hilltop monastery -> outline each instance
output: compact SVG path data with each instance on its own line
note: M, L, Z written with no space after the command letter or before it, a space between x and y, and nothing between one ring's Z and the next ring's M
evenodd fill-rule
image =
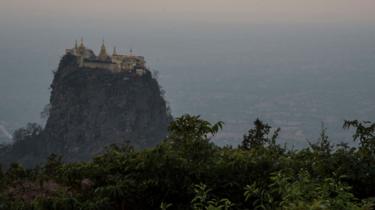
M74 48L70 49L66 49L66 54L68 54L76 56L78 61L81 68L102 69L109 70L113 72L129 72L129 73L133 72L141 76L146 73L145 59L141 56L136 56L132 53L132 49L128 55L122 55L117 53L115 47L114 47L112 55L108 55L104 42L103 42L98 56L96 56L93 50L86 48L83 42L83 39L81 39L80 46L76 40Z

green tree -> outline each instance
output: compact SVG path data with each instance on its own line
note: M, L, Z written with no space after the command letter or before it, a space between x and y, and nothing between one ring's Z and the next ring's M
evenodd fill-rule
M6 173L6 177L8 181L12 182L17 180L26 178L27 174L26 170L25 170L21 164L16 163L12 163Z
M193 210L228 210L235 205L228 199L216 199L212 198L209 194L211 191L211 189L208 189L206 185L202 183L198 185L194 185L194 187L195 197L191 200Z
M172 122L169 127L169 135L168 139L171 144L177 145L185 143L188 141L207 141L221 130L223 126L223 122L219 122L212 124L206 120L202 120L199 116L183 115Z
M210 142L211 138L215 135L221 130L223 126L223 122L218 122L214 124L202 119L198 116L183 115L172 122L169 127L169 135L166 140L166 144L170 145L172 149L179 153L183 157L191 163L199 165L199 163L205 163L216 149L216 146Z
M372 123L368 121L365 121L361 122L357 120L352 120L354 121L345 121L344 125L342 126L346 129L353 128L355 128L355 132L353 136L354 141L358 140L360 144L360 149L367 153L370 155L374 156L375 154L375 123Z
M322 124L321 129L320 136L317 142L315 143L309 143L310 146L313 151L328 155L332 152L333 147L330 142L327 133L327 128L324 127L324 124Z
M259 147L267 145L274 145L276 144L276 140L278 136L280 129L280 128L276 129L271 136L271 131L272 127L258 119L257 118L254 122L255 127L249 130L247 135L244 135L242 143L240 147L244 149L258 148Z

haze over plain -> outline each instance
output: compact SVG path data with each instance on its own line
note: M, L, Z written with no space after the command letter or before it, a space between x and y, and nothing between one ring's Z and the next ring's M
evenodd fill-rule
M166 97L172 108L173 114L177 116L183 113L199 114L212 121L222 120L226 123L224 131L219 138L220 143L237 143L257 116L275 126L282 126L282 138L291 144L304 145L306 138L313 139L318 136L321 122L325 123L331 136L338 141L350 138L350 133L342 130L341 126L344 119L374 120L375 116L375 97L373 93L375 74L375 1L368 0L299 1L295 0L271 1L246 0L226 1L219 0L201 1L172 1L168 0L150 1L122 1L118 0L100 1L74 0L58 1L36 0L26 1L0 1L0 122L9 132L31 121L40 121L39 113L48 101L52 72L56 68L65 48L72 47L74 40L84 36L86 44L97 51L104 37L108 47L117 46L119 50L126 51L134 47L135 52L145 56L151 69L160 71L160 83L166 91Z

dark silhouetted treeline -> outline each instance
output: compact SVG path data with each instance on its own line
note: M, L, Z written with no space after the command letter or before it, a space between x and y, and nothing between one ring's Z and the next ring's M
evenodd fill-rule
M6 170L0 171L0 210L151 210L164 209L222 210L237 209L318 210L373 209L373 199L375 195L375 124L367 122L349 121L344 123L344 128L354 128L353 139L359 143L359 147L350 147L344 144L332 145L323 128L318 141L310 143L310 147L299 150L289 150L277 144L279 129L274 129L259 120L254 121L254 125L244 137L242 144L237 147L228 146L220 147L211 142L211 138L221 130L223 122L212 124L196 116L185 115L172 122L169 128L169 136L160 144L154 148L137 151L128 145L107 147L107 151L88 162L63 163L61 157L52 154L48 159L46 164L32 169L24 169L20 164L13 164ZM24 131L20 136L29 134Z

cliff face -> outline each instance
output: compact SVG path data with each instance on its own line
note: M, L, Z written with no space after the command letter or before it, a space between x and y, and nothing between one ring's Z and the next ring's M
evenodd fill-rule
M113 73L104 69L91 69L79 68L74 56L66 55L62 59L51 86L52 91L50 101L49 117L40 138L35 142L38 148L34 148L33 155L37 155L39 160L52 153L63 155L64 159L68 161L86 160L102 151L104 147L113 144L123 144L128 142L136 147L141 148L153 146L160 142L167 135L167 127L171 119L167 111L165 100L161 95L158 83L147 70L144 76L128 73ZM17 155L20 161L28 159L24 154L21 158ZM13 151L17 150L17 145L13 145Z
M101 69L90 69L78 68L73 56L65 56L62 60L53 80L50 102L51 107L49 117L44 132L47 143L47 150L62 154L69 160L79 160L86 159L102 151L103 147L113 144L122 144L128 142L137 147L141 148L153 146L160 142L166 135L168 123L170 119L167 113L166 104L160 93L159 86L156 80L152 78L149 70L142 76L126 73L114 73Z

